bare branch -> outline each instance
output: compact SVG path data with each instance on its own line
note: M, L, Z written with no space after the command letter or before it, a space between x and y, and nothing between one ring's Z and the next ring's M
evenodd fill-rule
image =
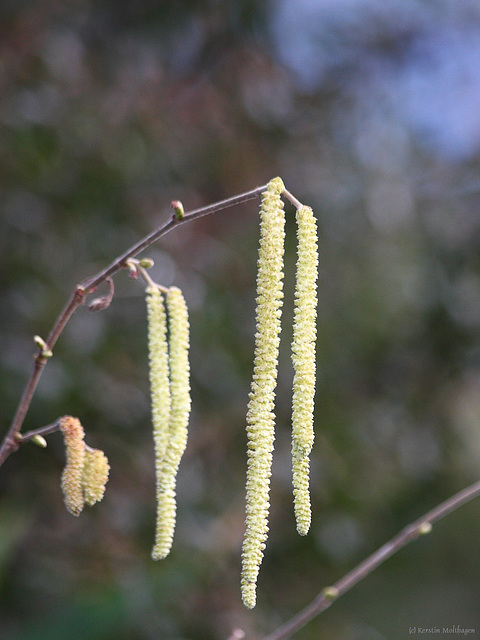
M285 640L298 631L314 618L328 608L338 599L406 545L421 536L430 532L433 524L460 507L480 495L480 480L454 495L413 522L333 585L323 589L310 604L272 633L267 636L262 640Z
M9 429L0 447L0 467L5 461L9 455L16 451L25 438L18 437L28 411L39 380L55 344L70 318L79 306L83 304L87 295L91 293L100 285L126 266L127 261L135 256L172 230L176 226L248 201L257 197L267 186L263 185L254 189L207 206L199 208L185 214L180 220L174 216L166 223L145 237L112 262L108 267L94 276L87 279L76 287L65 307L59 315L44 345L34 358L34 366Z
M265 190L266 184L252 190L210 205L196 209L190 212L185 213L183 218L177 219L174 214L171 219L164 225L151 233L144 238L111 263L107 268L95 276L87 280L82 283L89 294L101 283L107 278L113 275L121 269L130 258L134 258L146 248L168 233L176 226L192 221L196 219L248 201L257 197L261 192Z

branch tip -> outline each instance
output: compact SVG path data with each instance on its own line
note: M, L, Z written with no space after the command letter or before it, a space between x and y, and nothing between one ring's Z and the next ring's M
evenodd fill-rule
M76 286L74 294L74 299L77 306L84 303L85 298L87 291L87 289L81 284L80 284ZM91 289L93 290L89 291L90 293L95 289Z
M172 201L171 202L171 208L173 209L174 213L174 218L177 220L181 220L184 218L185 214L184 208L182 202L178 200L174 200Z

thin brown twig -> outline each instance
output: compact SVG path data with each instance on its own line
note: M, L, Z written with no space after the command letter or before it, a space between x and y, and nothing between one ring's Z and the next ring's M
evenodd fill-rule
M395 536L334 584L325 588L302 610L276 630L262 640L286 640L303 627L314 618L328 608L338 599L406 545L421 536L430 532L433 524L476 497L480 496L480 480L455 494L407 526Z
M91 292L101 283L107 278L116 273L119 269L123 268L128 259L133 258L160 238L170 232L173 228L196 219L248 201L256 197L267 188L265 184L252 190L226 199L210 205L199 208L185 214L183 218L179 219L174 216L164 225L151 233L137 243L115 260L103 271L84 282L83 285Z
M55 421L55 422L37 429L26 432L21 435L21 444L33 440L37 436L42 436L48 435L57 431L60 429L60 420Z
M179 225L216 212L229 208L256 198L260 193L266 189L266 185L254 189L207 206L201 207L185 214L182 219L177 219L174 215L169 221L146 236L113 261L109 266L94 276L89 278L77 285L69 300L57 318L50 333L43 346L34 358L34 366L23 393L11 425L0 446L0 467L9 456L18 449L21 443L25 441L25 437L19 437L21 429L30 406L38 383L55 344L72 315L85 301L86 296L93 292L97 287L126 266L127 261L134 257ZM42 435L41 429L37 435Z

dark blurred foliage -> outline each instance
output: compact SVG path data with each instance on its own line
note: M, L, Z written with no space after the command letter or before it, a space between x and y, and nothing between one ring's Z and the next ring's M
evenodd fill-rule
M82 307L67 326L46 369L24 428L37 428L67 413L80 417L89 443L105 450L112 465L105 501L75 519L64 510L58 481L65 458L59 434L49 436L46 451L26 444L0 470L0 637L12 640L76 640L225 639L236 626L252 638L274 629L410 521L477 478L480 472L480 74L480 9L477 0L372 0L156 2L152 0L43 2L3 0L0 11L1 429L7 430L32 364L34 334L45 336L76 283L93 274L168 217L168 203L175 197L191 209L250 189L279 174L297 198L313 206L318 216L320 256L316 441L312 463L313 524L305 540L294 532L289 451L291 372L289 348L295 254L293 211L289 206L284 327L278 397L278 430L272 486L271 533L260 575L256 610L245 611L239 595L240 548L243 533L246 448L244 425L253 354L255 278L258 231L257 202L180 227L144 254L154 259L153 278L182 287L191 311L193 409L190 440L179 474L177 535L170 558L155 564L150 559L155 513L143 287L123 273L115 277L116 295L110 309L92 315ZM477 500L438 524L430 535L407 547L296 636L300 639L373 640L405 638L410 627L455 625L479 629L480 507Z

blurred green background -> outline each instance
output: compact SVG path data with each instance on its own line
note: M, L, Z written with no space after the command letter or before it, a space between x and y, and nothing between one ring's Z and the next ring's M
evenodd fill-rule
M295 253L294 210L287 205L286 298L277 408L278 420L271 502L271 532L259 579L257 607L250 613L241 604L239 584L246 458L245 416L252 366L258 221L256 201L180 227L143 254L154 259L153 278L182 287L191 312L193 409L189 442L178 477L178 522L172 554L163 562L150 561L155 509L143 287L122 272L115 278L116 294L110 309L93 315L82 307L67 326L46 369L24 428L38 428L67 413L81 418L89 443L106 451L113 469L104 501L75 519L64 510L59 483L64 457L60 434L49 436L47 449L24 445L0 470L0 636L9 640L207 640L226 640L234 627L255 639L273 630L402 527L480 476L480 6L476 0L341 0L162 2L152 0L43 2L3 0L0 11L0 113L1 431L6 431L31 368L34 333L45 337L76 283L100 270L129 246L169 218L169 201L179 198L189 210L253 188L279 174L299 200L311 205L318 216L320 256L316 438L312 461L313 520L310 535L301 539L294 530L289 443L292 371L289 357ZM480 638L480 504L476 500L435 526L431 534L407 547L297 635L299 639L375 640L407 638L410 627L473 627Z

